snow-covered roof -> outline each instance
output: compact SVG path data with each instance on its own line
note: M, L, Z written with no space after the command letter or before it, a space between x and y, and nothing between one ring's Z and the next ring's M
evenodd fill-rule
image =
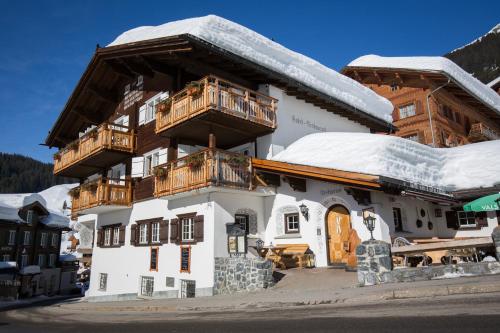
M500 76L498 77L487 84L488 87L493 87L497 85L498 84L500 84Z
M0 269L11 268L17 268L17 262L15 261L8 261L6 262L0 262Z
M59 261L62 262L66 262L77 261L78 259L75 255L71 254L61 254L59 258Z
M473 144L452 148L434 148L405 139L393 136L362 133L332 133L328 132L308 135L296 141L271 159L294 164L306 165L374 175L382 176L449 191L493 186L500 183L500 140L491 141Z
M193 18L167 23L157 26L143 26L124 32L107 46L113 46L166 37L188 34L236 55L240 56L266 68L279 73L351 106L386 122L392 122L392 104L386 99L355 81L308 57L293 51L243 26L215 15L210 15L202 17Z
M19 274L25 275L30 274L40 274L41 271L39 266L35 265L28 265L30 266L26 266L20 269Z
M478 100L495 111L500 115L500 96L487 86L447 58L441 57L427 57L423 56L413 57L383 57L376 55L365 55L354 60L346 66L349 67L357 67L389 69L410 70L428 72L441 73L445 75L468 92Z

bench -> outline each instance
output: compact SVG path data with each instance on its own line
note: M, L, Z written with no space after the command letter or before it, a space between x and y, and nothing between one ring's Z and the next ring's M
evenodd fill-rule
M310 267L314 266L314 255L310 253L308 244L281 244L269 249L266 254L266 258L274 262L274 264L282 269L285 269L293 267L297 267L301 268L306 267Z

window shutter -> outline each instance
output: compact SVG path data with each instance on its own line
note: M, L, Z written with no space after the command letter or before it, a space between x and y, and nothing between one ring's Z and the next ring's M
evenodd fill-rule
M204 215L194 216L194 238L195 242L203 242L204 234Z
M425 113L424 112L422 105L422 102L420 100L416 100L415 103L415 112L417 115Z
M136 246L137 244L137 225L133 224L135 225L131 225L131 229L130 242L131 245Z
M97 241L96 245L97 247L101 247L102 246L103 238L103 229L98 229L97 234Z
M143 177L144 173L144 157L140 156L142 157L133 157L132 160L132 164L131 177L134 178L138 178Z
M170 220L170 229L171 227L170 234L170 239L171 243L179 244L179 239L180 241L179 234L180 229L179 226L179 219L175 218Z
M119 229L119 245L122 246L125 244L125 235L126 227L124 226L120 226Z
M158 154L158 165L166 164L167 163L168 149L169 148L164 148L166 149L161 149Z
M160 101L162 101L168 98L169 96L169 92L164 92L160 94Z
M164 244L167 243L168 243L168 220L164 220L160 222L160 233L159 238L160 236L160 242Z
M459 228L458 217L458 213L455 211L448 211L445 213L446 219L447 228L453 229L457 230Z
M146 103L139 108L138 125L143 125L145 123L146 113L146 107L147 109Z

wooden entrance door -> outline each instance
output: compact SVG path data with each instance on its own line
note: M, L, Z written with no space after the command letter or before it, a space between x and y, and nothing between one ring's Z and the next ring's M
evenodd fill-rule
M330 264L347 263L347 258L349 254L349 238L351 229L350 216L349 212L345 207L337 205L332 207L329 211L326 218L327 228L327 235L329 262Z

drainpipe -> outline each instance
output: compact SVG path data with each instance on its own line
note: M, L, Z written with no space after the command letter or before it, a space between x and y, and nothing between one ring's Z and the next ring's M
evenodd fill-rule
M432 138L432 147L436 147L435 136L433 127L432 116L430 107L429 98L432 94L436 92L450 83L450 79L448 79L448 81L444 84L433 90L426 96L426 100L427 108L429 119L430 126Z

